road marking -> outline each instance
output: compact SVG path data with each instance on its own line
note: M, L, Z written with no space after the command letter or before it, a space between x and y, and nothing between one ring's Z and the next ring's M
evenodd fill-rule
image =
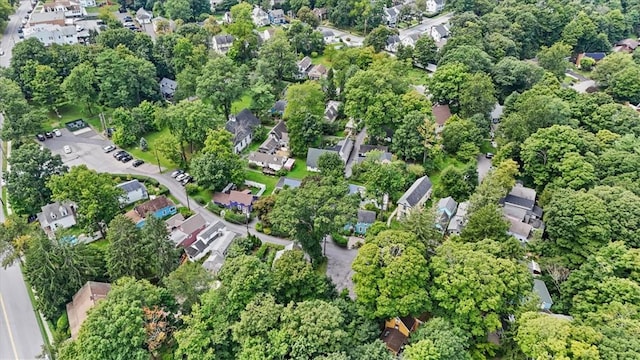
M15 359L17 360L19 359L14 340L12 332L10 326L4 302L2 296L2 294L0 294L0 305L2 309L8 332L9 336L9 340L14 354Z

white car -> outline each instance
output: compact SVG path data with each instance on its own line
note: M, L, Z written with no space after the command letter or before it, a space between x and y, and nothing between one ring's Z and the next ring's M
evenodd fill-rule
M65 145L63 148L63 149L65 153L66 154L70 154L72 151L69 145Z
M56 128L57 129L53 129L52 131L56 137L58 137L62 136L62 135L60 130Z
M186 177L190 175L187 173L183 173L179 175L175 178L178 181L180 181Z

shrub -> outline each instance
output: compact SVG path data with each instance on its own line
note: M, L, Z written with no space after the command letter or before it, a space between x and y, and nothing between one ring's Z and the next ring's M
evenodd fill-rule
M259 166L257 164L253 163L248 163L248 167L251 169L254 169L255 170L259 168Z
M189 183L185 186L185 187L187 194L193 196L191 195L195 195L201 191L201 189L197 184Z
M232 211L225 211L225 215L224 216L225 220L226 220L233 223L241 225L245 224L247 221L246 215L244 214L239 214Z
M255 226L255 230L259 232L262 232L263 228L263 224L261 222L257 222Z
M272 233L272 229L270 228L264 228L263 231L264 234L267 235L271 235Z
M338 233L336 233L332 234L332 236L333 241L339 246L342 247L347 247L348 243L348 238L347 238L343 236Z
M276 176L281 176L279 177L286 176L288 172L286 169L282 168L276 172Z
M314 51L312 52L311 53L311 57L314 58L318 57L318 52Z
M56 330L60 332L65 332L69 329L69 325L68 316L66 312L65 311L58 319L56 323Z
M195 214L194 213L194 212L186 207L182 206L178 208L178 211L185 219Z
M206 203L206 199L205 199L201 196L200 196L197 195L192 197L197 203L201 205L205 205Z
M170 194L170 190L165 186L163 185L159 185L158 189L159 189L156 194L156 195L160 196L161 195L168 195Z
M267 243L263 243L257 251L256 250L255 256L260 259L262 260L268 250L268 246Z
M591 71L596 62L593 58L587 57L583 57L580 62L580 68L585 71Z
M211 202L207 205L207 209L218 215L220 215L223 208L216 204L212 202Z

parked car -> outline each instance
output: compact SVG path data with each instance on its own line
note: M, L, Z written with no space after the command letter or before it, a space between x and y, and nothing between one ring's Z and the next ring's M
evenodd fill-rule
M56 128L57 129L53 129L52 131L56 137L61 137L62 135L60 130Z
M176 169L178 170L173 171L170 176L173 178L174 178L183 173L184 173L184 170L180 169Z
M19 33L23 33L23 28L21 27L19 28L18 28L17 32Z
M37 134L36 137L39 141L45 141L46 139L44 135L42 134Z
M121 161L122 158L129 156L129 154L127 152L123 151L119 153L115 156L113 156L117 159L115 160Z
M189 176L188 176L183 179L182 179L181 183L183 186L187 186L185 185L189 183L193 180L193 177Z
M65 145L63 148L65 154L70 154L72 151L69 145Z
M53 138L54 136L52 132L45 132L45 137L48 138Z
M492 159L494 156L494 154L492 153L486 153L485 156L487 159Z
M189 176L189 174L187 173L183 173L179 175L176 178L177 181L181 181L185 178Z
M135 160L132 164L133 166L134 167L138 167L143 164L144 164L144 161L140 159Z
M132 22L133 20L130 16L126 16L122 19L126 22Z
M116 148L116 147L112 145L109 145L104 147L103 146L103 150L105 153L109 153L117 149Z
M120 150L116 152L113 155L114 158L116 158L121 155L127 152L123 151L125 150Z
M124 163L126 163L134 159L133 158L133 157L129 154L127 154L121 158L120 161Z

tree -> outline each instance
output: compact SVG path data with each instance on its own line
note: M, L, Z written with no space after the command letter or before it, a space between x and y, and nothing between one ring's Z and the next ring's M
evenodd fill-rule
M450 165L441 171L440 182L436 189L437 196L442 198L450 196L458 202L461 202L467 199L473 192L477 183L477 176L475 173L475 167L469 167L473 172L473 174L468 174L472 171L466 171L453 165Z
M191 169L194 177L200 185L208 188L220 190L229 183L241 184L244 180L245 175L243 162L236 156L222 156L215 153L210 153L202 153L193 158L191 162Z
M560 256L569 268L577 268L588 256L607 243L611 239L610 217L606 205L601 199L590 193L567 190L559 190L554 192L550 202L545 208L546 231L549 238L553 243L553 247L549 249L553 255Z
M436 316L420 326L416 332L411 337L411 343L418 346L412 346L408 354L408 358L413 359L428 359L428 357L417 357L412 354L420 348L431 349L431 353L435 356L434 359L445 360L470 360L470 355L467 350L469 346L469 338L467 334L444 319Z
M640 103L640 85L633 79L638 79L640 76L640 65L636 65L627 67L611 76L607 90L613 97L619 101L628 101L635 104Z
M258 36L254 32L255 25L252 20L252 6L248 3L239 3L239 4L232 6L230 10L233 22L227 26L227 32L235 37L234 42L227 56L239 62L245 62L252 58L253 53L257 47L258 43Z
M429 272L425 255L425 248L412 233L401 231L383 231L361 248L352 266L354 273L353 278L358 301L367 311L370 316L376 318L390 318L398 316L415 316L429 310L430 306L429 295L424 286L429 278Z
M603 200L607 207L607 211L611 217L611 240L622 241L634 248L640 248L640 198L631 192L621 187L598 186L588 192Z
M620 52L618 53L614 53L606 57L599 62L597 67L592 74L592 78L601 86L606 88L609 84L613 75L623 70L634 66L635 64L631 55Z
M487 205L497 203L515 184L515 178L519 173L518 164L514 161L509 159L494 165L495 169L489 171L481 183L477 187L475 192L471 197L469 211L472 212Z
M589 313L584 323L590 326L603 335L601 340L598 345L598 349L602 359L612 359L621 354L627 356L636 357L640 355L640 344L638 340L640 337L640 323L637 319L638 310L636 305L613 303L601 307L595 312Z
M276 101L276 96L274 95L275 89L271 85L267 83L262 80L258 80L250 89L251 99L251 104L250 109L256 114L258 118L265 118L271 115L270 111Z
M261 294L248 304L245 310L241 313L239 321L232 325L232 330L233 338L240 346L240 352L236 354L236 358L241 359L246 359L257 356L267 359L273 358L286 352L284 348L283 344L272 344L272 334L280 327L280 317L285 307L277 303L272 295L268 294ZM283 339L273 339L275 341Z
M531 291L532 285L531 277L525 266L511 260L498 258L483 251L475 250L469 245L448 241L437 250L437 255L432 258L430 265L433 280L430 292L435 306L434 314L448 319L456 326L482 341L488 332L497 330L502 327L500 319L507 314L512 314L516 305L520 302L523 296Z
M328 235L340 229L355 218L358 201L357 197L349 196L347 185L339 179L328 177L319 177L307 177L299 188L285 190L281 192L277 199L273 210L270 215L271 223L281 231L289 234L297 240L315 264L322 258L322 252L321 241Z
M568 65L566 58L569 57L571 50L571 46L561 42L557 42L550 47L543 46L537 56L539 65L546 70L550 72L559 79L563 79L565 71Z
M469 120L463 119L457 116L453 116L447 121L447 125L442 132L442 143L445 150L446 151L451 154L455 154L460 150L462 145L466 143L471 143L480 146L482 141L481 133L476 124Z
M171 134L165 134L155 140L154 145L155 149L166 158L171 161L177 164L185 163L185 159L182 157L181 146L176 137Z
M345 169L345 165L341 157L337 153L333 152L329 152L321 155L318 160L318 167L320 171L323 176L331 176L341 178L344 176Z
M77 339L65 344L66 349L61 352L60 359L65 360L96 359L116 359L123 358L140 360L149 358L162 343L171 337L173 325L170 296L167 290L155 286L144 280L137 280L130 278L122 278L115 282L105 299L97 304L83 323L79 333Z
M318 274L307 261L302 251L287 251L279 258L273 264L272 276L273 280L272 287L274 295L279 303L285 304L316 299L327 299L332 289L330 283L326 277Z
M62 94L60 89L61 81L54 69L47 65L37 65L35 75L30 85L32 92L32 100L36 103L44 106L50 109L54 109L56 104L59 102Z
M428 86L430 92L433 96L433 100L442 104L452 104L455 106L459 101L461 91L469 76L469 70L467 66L461 63L449 63L442 66L439 66L429 82Z
M169 275L174 270L178 267L180 257L182 252L175 247L175 243L170 239L166 224L163 220L151 215L146 221L141 230L140 238L146 249L148 256L142 255L142 258L147 259L147 275L148 279L157 282Z
M597 26L594 22L591 16L587 15L584 11L580 11L569 23L567 23L562 32L561 38L563 42L571 46L574 53L582 53L586 51L604 51L609 49L611 45L605 35L603 34L602 38L599 36Z
M593 165L586 160L582 155L573 152L566 154L558 165L558 169L561 175L553 181L553 186L559 188L565 188L577 190L591 187L596 181L595 169Z
M442 233L433 225L437 222L436 211L432 208L425 208L418 211L412 211L402 222L402 228L404 231L413 233L417 239L426 248L426 255L430 256L434 254L437 248L442 244L443 238ZM375 223L367 232L367 238L379 234L369 230L374 229ZM383 230L386 230L386 224L384 224Z
M199 100L190 101L188 100L182 100L178 104L169 107L164 111L159 113L157 121L161 126L167 126L172 134L180 144L183 159L186 159L184 144L185 142L189 143L192 152L203 145L207 136L207 130L222 124L224 122L215 113L211 107Z
M404 174L405 168L405 164L400 161L394 162L390 164L382 163L376 159L368 156L363 165L359 167L359 171L364 173L362 175L367 191L367 193L379 201L383 201L384 195L388 194L392 200L397 200L402 192L406 188L407 178Z
M73 245L68 241L57 239L50 239L41 231L33 235L32 240L29 244L25 253L25 264L24 271L26 279L37 294L36 307L44 314L47 319L54 321L64 312L65 306L71 300L73 295L89 280L103 280L105 270L100 251L85 244L77 244Z
M497 101L495 94L495 89L490 77L483 73L475 73L470 76L461 88L459 101L460 103L460 113L462 117L470 117L476 114L480 114L487 118L488 118Z
M147 254L144 248L144 244L141 240L140 232L132 221L123 215L117 215L109 224L109 230L106 238L109 244L106 256L108 275L113 279L117 279L126 276L128 276L140 279L145 277L147 269L147 259L143 256Z
M298 70L296 62L297 58L296 54L289 41L286 35L283 31L276 31L273 37L264 43L260 49L256 66L256 73L261 77L263 82L267 84L271 84L275 85L277 89L281 89L280 83L286 79L292 79Z
M41 207L49 203L51 198L51 191L45 186L52 176L57 174L61 174L67 171L59 155L54 155L46 148L41 149L36 143L27 143L18 148L13 150L11 154L11 167L12 171L7 174L7 189L11 206L14 212L27 215L36 214Z
M363 46L371 46L377 52L384 50L387 44L388 37L395 35L399 35L397 31L386 26L381 25L374 29L365 37Z
M59 201L71 201L77 205L76 215L79 225L90 231L99 231L104 235L104 224L112 220L119 211L119 200L123 191L116 187L113 179L109 174L99 173L89 169L84 165L72 167L71 171L65 174L52 176L47 183L47 187L51 190L52 198Z
M427 152L425 145L425 132L419 131L420 128L429 128L433 127L433 120L426 114L417 111L413 111L406 114L402 122L394 134L394 140L392 144L393 153L405 160L411 160L415 161L424 160Z
M72 69L70 74L65 78L61 86L61 88L65 95L68 101L78 102L82 103L90 115L92 112L92 107L96 102L98 95L97 88L97 81L95 69L90 63L82 63Z
M323 118L325 106L324 103L324 95L320 85L315 82L308 81L304 83L291 85L287 90L287 105L283 117L287 122L287 129L289 133L290 139L289 145L293 154L300 156L304 156L308 148L317 144L320 139L321 133L321 122Z
M543 313L525 312L518 321L518 328L515 339L521 351L527 356L533 358L583 359L600 359L597 344L601 336L591 327L575 325L569 320L550 316Z
M1 265L5 268L13 264L18 261L23 265L23 259L25 252L28 248L29 244L32 240L32 236L29 234L30 228L26 219L14 214L7 216L4 223L0 224L0 253Z
M198 263L188 261L181 265L162 280L164 285L174 297L184 313L190 313L194 304L199 303L200 296L208 290L213 285L213 276L202 266Z
M164 2L164 8L166 13L171 19L175 20L180 19L186 21L193 20L194 14L191 8L189 0L168 0Z
M309 25L313 28L316 28L320 23L320 21L316 15L312 12L310 8L306 6L302 6L298 11L295 16L301 21Z
M470 73L484 72L485 73L491 73L493 66L493 60L488 54L478 47L471 45L462 45L448 50L439 59L438 66L455 63L461 64L465 65Z
M325 46L323 34L318 31L315 31L310 25L294 20L287 31L287 35L295 51L303 54L309 56L314 52L317 53L322 53Z
M474 211L468 215L468 221L461 234L461 238L467 242L476 242L488 239L499 241L505 240L509 237L506 233L509 228L509 224L502 216L502 210L496 205L488 205Z
M116 130L113 135L112 139L117 145L124 146L132 146L140 143L140 140L143 135L156 129L154 121L155 114L157 107L148 101L144 101L138 106L130 109L120 108L116 109L112 114L112 124Z
M543 78L544 69L534 64L524 61L519 60L513 57L505 57L496 64L493 71L493 80L498 90L499 98L504 99L512 93L517 91L521 93L529 89Z
M227 120L231 113L231 106L232 102L240 98L244 89L247 68L243 66L237 66L229 57L215 57L208 61L197 80L197 95L215 108L221 111Z
M245 308L259 293L268 291L272 283L272 278L267 265L254 256L249 256L243 255L226 261L219 274L219 278L223 285L227 291L226 296L228 303L229 310L229 315L236 318Z
M431 36L421 36L417 41L413 53L413 58L415 62L426 68L427 65L436 61L437 55L437 47L434 40Z

